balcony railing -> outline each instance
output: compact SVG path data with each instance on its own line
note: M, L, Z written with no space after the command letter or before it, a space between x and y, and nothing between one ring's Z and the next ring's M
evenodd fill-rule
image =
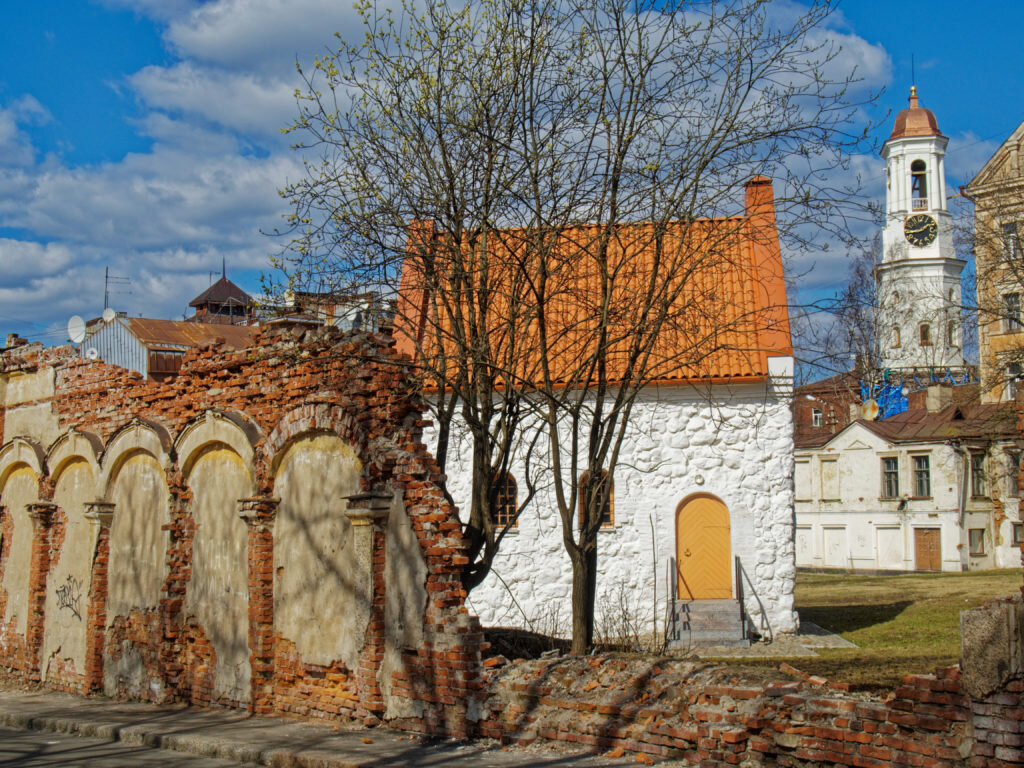
M925 198L913 198L912 201L912 210L916 211L927 210L928 208L928 200Z

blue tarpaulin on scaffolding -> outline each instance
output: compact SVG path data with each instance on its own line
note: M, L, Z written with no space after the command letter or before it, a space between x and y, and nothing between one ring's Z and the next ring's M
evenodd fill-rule
M948 383L957 386L970 383L969 371L954 375L951 370L933 371L924 376L914 375L908 379L898 378L896 373L885 370L883 374L883 383L860 382L860 391L862 403L873 399L879 407L878 419L884 419L906 411L909 406L908 397L903 393L924 388L932 384Z

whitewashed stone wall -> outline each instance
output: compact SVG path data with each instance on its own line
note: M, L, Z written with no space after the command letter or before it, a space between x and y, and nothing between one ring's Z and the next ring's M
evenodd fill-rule
M788 386L739 385L649 387L635 407L631 431L614 474L614 528L599 532L597 620L599 632L626 609L644 626L663 631L670 585L668 574L670 559L676 556L675 515L680 502L692 494L705 493L719 497L729 509L733 556L738 556L749 581L744 584L746 607L758 627L780 633L796 631L797 618L792 604L795 573L794 544L792 425ZM470 594L468 604L485 625L517 626L568 635L570 631L571 566L561 540L561 524L548 472L537 477L541 489L520 518L518 530L505 538L490 577ZM448 454L448 487L456 502L468 510L471 473L470 451L456 437ZM521 458L512 468L522 495L525 484L525 467ZM426 444L436 445L436 434L428 429Z

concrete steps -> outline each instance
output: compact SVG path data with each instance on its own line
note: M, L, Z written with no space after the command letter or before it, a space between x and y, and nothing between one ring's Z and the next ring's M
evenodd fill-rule
M695 646L750 646L750 641L745 630L743 615L739 601L730 599L718 600L677 600L673 607L673 616L668 628L668 648L685 648Z

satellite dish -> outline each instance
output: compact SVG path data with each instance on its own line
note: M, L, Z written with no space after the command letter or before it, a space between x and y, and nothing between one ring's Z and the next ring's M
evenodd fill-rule
M67 328L68 338L75 344L81 343L84 339L86 334L86 324L82 317L78 315L74 315L68 320Z
M104 309L102 314L102 318L105 323L109 323L115 319L116 313L113 309L108 307Z
M860 413L861 418L867 420L872 421L876 419L879 413L880 409L877 403L874 399L870 399L861 406Z
M89 360L96 360L99 356L98 350L95 348L87 348L85 355Z

